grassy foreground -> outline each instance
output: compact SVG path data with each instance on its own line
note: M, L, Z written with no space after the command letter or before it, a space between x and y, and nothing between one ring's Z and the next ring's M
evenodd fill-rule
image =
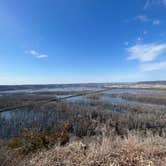
M48 150L44 149L42 151L34 153L24 157L19 157L14 154L9 153L5 161L1 161L1 165L4 166L10 165L15 166L75 166L101 166L99 165L106 166L166 166L166 141L164 138L157 136L153 136L150 134L146 137L141 137L137 134L129 134L128 137L123 138L118 136L112 136L114 135L108 137L103 135L103 137L98 139L94 139L88 143L82 140L75 140L70 142L64 146L56 145L49 149Z

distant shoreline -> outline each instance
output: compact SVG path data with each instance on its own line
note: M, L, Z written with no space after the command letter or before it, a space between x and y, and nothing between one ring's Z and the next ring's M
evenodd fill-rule
M112 85L104 86L105 88L116 89L153 89L162 90L166 90L166 84L122 84L120 85Z

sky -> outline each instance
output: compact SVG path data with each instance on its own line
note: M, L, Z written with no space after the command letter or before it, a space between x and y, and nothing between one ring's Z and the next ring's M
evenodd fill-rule
M0 84L43 84L66 83L105 82L128 82L158 80L166 80L166 0L20 0L0 0Z

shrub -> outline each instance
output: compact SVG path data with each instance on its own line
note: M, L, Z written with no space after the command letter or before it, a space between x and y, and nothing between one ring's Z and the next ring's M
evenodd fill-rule
M69 140L69 138L67 130L68 125L64 125L64 127L58 131L53 131L48 133L44 132L38 133L34 131L24 131L21 135L21 136L11 139L10 144L9 142L9 147L14 150L20 155L27 155L27 154L35 152L40 149L45 148L49 148L55 144L59 144L62 145L66 144Z

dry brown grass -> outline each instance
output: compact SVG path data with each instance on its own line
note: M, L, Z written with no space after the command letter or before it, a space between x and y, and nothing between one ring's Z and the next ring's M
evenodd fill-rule
M137 135L129 135L128 138L123 139L119 137L103 137L102 141L94 141L86 145L79 141L73 142L63 147L57 146L47 151L43 151L25 159L24 161L19 164L22 166L79 166L166 166L166 139L157 136L153 137L151 136L144 138L142 138Z
M164 84L139 84L135 83L137 84L118 84L105 86L105 88L112 88L110 89L117 88L126 88L131 89L129 88L134 89L153 89L166 90L166 85Z

